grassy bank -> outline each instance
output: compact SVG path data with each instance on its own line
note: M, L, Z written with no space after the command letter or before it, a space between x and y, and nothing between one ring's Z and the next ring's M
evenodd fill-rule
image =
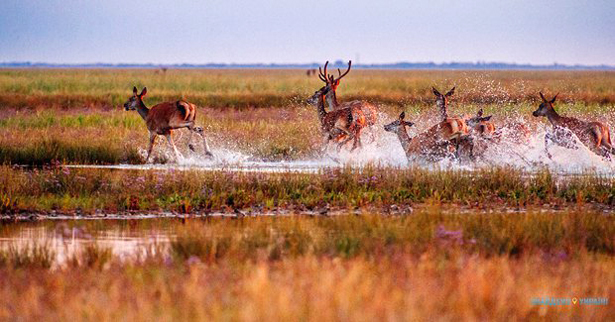
M613 226L610 217L582 212L554 214L492 215L450 215L433 212L417 215L396 217L378 216L292 217L190 220L185 224L164 222L178 237L168 245L147 246L134 257L121 259L95 244L72 256L63 264L51 269L48 258L55 256L47 245L0 251L0 316L4 319L131 319L140 320L163 319L199 320L241 319L246 320L362 320L385 319L401 320L450 319L587 319L610 320L615 316L612 303L606 306L561 305L553 306L532 304L532 299L546 297L570 298L599 297L613 298L615 287ZM140 229L137 222L129 229Z
M114 212L173 211L183 213L233 212L237 210L259 213L281 210L291 210L299 212L318 212L339 209L361 209L389 212L391 207L405 209L414 205L455 205L467 208L488 209L500 207L511 207L521 209L536 207L552 209L581 206L609 209L615 202L615 189L614 180L590 174L566 178L555 177L545 170L530 176L522 171L508 168L496 168L471 172L460 171L378 168L325 170L319 174L276 173L272 174L213 171L155 171L53 168L25 171L5 166L0 168L0 192L4 201L2 213L59 211L69 213L79 212L92 213L97 211Z

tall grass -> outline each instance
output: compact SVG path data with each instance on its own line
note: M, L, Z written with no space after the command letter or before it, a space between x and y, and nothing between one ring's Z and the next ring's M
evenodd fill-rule
M0 268L7 267L15 269L26 268L30 269L34 268L39 269L47 269L51 267L55 260L56 252L47 244L28 244L22 247L19 247L14 244L10 244L7 248L0 250Z

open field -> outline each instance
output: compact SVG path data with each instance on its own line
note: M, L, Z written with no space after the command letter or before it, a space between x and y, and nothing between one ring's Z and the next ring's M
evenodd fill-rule
M188 220L185 224L175 221L136 221L122 223L125 230L143 231L144 236L160 227L177 235L170 242L146 246L132 256L121 258L95 241L60 264L54 264L55 250L46 244L4 248L0 252L0 300L1 318L105 320L128 318L139 320L166 319L197 320L210 319L253 320L423 320L438 317L445 320L486 319L612 320L615 314L612 304L604 305L540 305L531 303L535 298L613 298L615 291L614 253L615 245L612 217L593 213L530 214L448 215L433 211L407 216L264 217L236 219ZM80 223L75 221L68 225L93 233L117 226L100 222ZM10 238L21 226L4 225L0 235ZM54 223L42 223L54 230Z
M201 107L197 123L203 125L214 148L237 151L256 158L268 160L296 160L316 157L322 143L315 109L305 103L305 99L323 85L316 77L306 77L303 70L171 70L164 74L151 70L0 70L0 163L41 165L56 160L64 163L95 164L140 163L140 153L147 145L147 130L137 113L124 111L122 105L130 95L132 86L148 86L149 93L145 100L149 107L164 100L186 99ZM430 88L436 86L442 89L458 86L450 108L457 115L473 113L481 106L487 114L494 114L495 125L501 125L512 119L520 119L534 129L546 121L530 117L537 104L539 91L553 94L560 91L559 112L603 121L613 128L613 103L615 99L615 72L417 71L388 71L354 70L343 82L338 91L341 102L359 98L375 103L382 114L377 134L387 137L380 125L394 118L404 109L417 125L411 130L418 132L430 126L437 114ZM165 156L158 155L158 161L165 161ZM180 140L188 136L178 134Z

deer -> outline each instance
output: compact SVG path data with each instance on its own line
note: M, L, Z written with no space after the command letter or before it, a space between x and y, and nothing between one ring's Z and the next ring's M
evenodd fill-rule
M139 94L136 87L133 87L133 94L124 105L126 111L136 110L146 123L147 128L149 132L149 143L147 155L145 162L146 164L150 157L157 136L162 135L166 137L169 144L173 149L176 157L179 158L179 153L172 139L172 131L177 129L186 128L190 131L188 142L189 150L196 151L192 142L192 134L195 133L201 137L203 141L204 152L208 157L212 157L208 144L203 132L203 128L195 126L196 112L196 105L183 100L165 102L157 104L148 109L143 101L143 97L147 94L147 89L145 86Z
M325 152L330 141L338 141L338 150L352 139L353 145L351 151L354 151L357 147L361 145L360 136L362 129L367 126L367 120L361 109L356 107L348 107L331 111L327 111L325 107L325 97L331 90L330 84L326 84L307 99L307 103L313 105L317 108L318 115L321 125L321 129L324 136L324 150Z
M537 109L531 114L535 117L546 117L555 129L555 134L549 134L545 135L545 150L550 160L552 157L548 150L548 142L551 141L561 146L576 149L570 142L571 136L563 135L559 129L565 129L577 136L580 141L593 152L602 157L609 159L614 150L611 141L609 128L601 122L590 122L571 117L560 116L553 107L559 93L554 96L551 100L547 100L543 94L539 92L542 101Z
M448 113L448 101L451 96L454 95L455 89L457 87L454 87L445 94L444 95L439 92L435 87L432 87L432 91L433 93L436 97L436 105L439 109L440 111L441 121L443 121L449 118Z
M356 100L340 104L337 99L336 91L342 78L346 76L351 71L352 61L348 61L348 68L343 74L338 67L338 75L336 78L334 75L328 74L327 67L329 62L327 61L324 66L324 72L319 66L319 77L325 84L330 86L331 90L327 94L325 98L326 101L330 110L344 109L350 107L361 110L366 119L367 125L369 127L374 126L377 121L377 110L375 106L365 101ZM374 139L373 135L371 139Z
M408 135L406 127L411 127L415 123L405 121L405 112L401 112L398 119L384 126L384 130L396 134L404 150L408 160L421 159L432 162L437 162L449 156L453 156L458 157L458 143L468 139L468 130L464 123L458 123L449 119L441 122L433 126L424 132L412 138Z

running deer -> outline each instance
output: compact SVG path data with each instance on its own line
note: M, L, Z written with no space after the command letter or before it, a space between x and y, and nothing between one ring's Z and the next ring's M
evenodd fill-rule
M557 93L551 100L547 100L541 92L539 92L542 101L537 110L532 113L534 117L546 116L556 130L555 135L545 135L545 149L550 159L551 157L548 148L548 141L552 141L556 144L570 148L574 148L571 144L570 137L562 136L558 129L566 129L576 135L580 141L592 151L597 154L606 158L610 158L610 154L614 152L611 142L609 128L600 122L589 122L570 117L560 116L555 110L553 105L558 95Z
M321 128L324 136L324 150L325 152L330 141L341 141L338 144L338 150L349 141L353 139L353 146L351 152L361 145L360 138L361 130L367 126L367 121L361 109L353 107L344 108L328 112L325 107L325 97L331 90L330 84L326 84L307 100L307 103L314 105L317 109L319 119L321 124Z
M151 108L147 108L143 101L143 97L147 94L147 87L143 88L140 95L136 87L133 87L133 94L124 105L126 111L132 110L136 110L145 121L149 132L149 143L147 155L145 163L149 160L157 135L165 135L169 144L173 148L176 158L179 158L179 153L173 141L171 134L173 130L184 128L188 128L190 132L188 140L188 146L193 152L195 149L192 140L192 134L197 133L203 140L204 153L208 156L213 156L209 149L207 141L203 133L203 128L195 126L196 112L196 106L183 100L159 103Z
M405 111L399 115L399 118L391 123L384 126L385 131L391 132L396 134L405 152L406 156L409 160L423 160L431 162L439 161L451 155L457 156L459 142L467 138L468 131L465 123L448 120L439 123L433 126L426 131L412 138L408 135L406 127L411 127L414 123L405 121Z
M449 118L448 113L448 101L451 96L454 95L455 90L454 86L450 91L443 95L434 87L432 87L432 91L433 93L436 97L436 106L439 108L441 117L441 121L443 121Z
M367 126L372 126L376 124L377 120L377 111L375 106L367 102L356 100L340 104L337 99L336 92L342 78L346 76L350 71L352 62L348 61L348 68L343 74L338 67L338 75L336 78L334 75L328 74L327 67L329 62L327 61L324 66L324 72L319 66L319 77L325 84L329 85L331 89L326 96L325 99L328 105L331 110L343 109L349 107L361 109L366 118Z
M492 135L495 131L495 126L490 120L492 117L492 115L486 116L484 118L484 112L482 108L477 112L476 116L470 117L466 119L466 123L469 129L478 135Z

